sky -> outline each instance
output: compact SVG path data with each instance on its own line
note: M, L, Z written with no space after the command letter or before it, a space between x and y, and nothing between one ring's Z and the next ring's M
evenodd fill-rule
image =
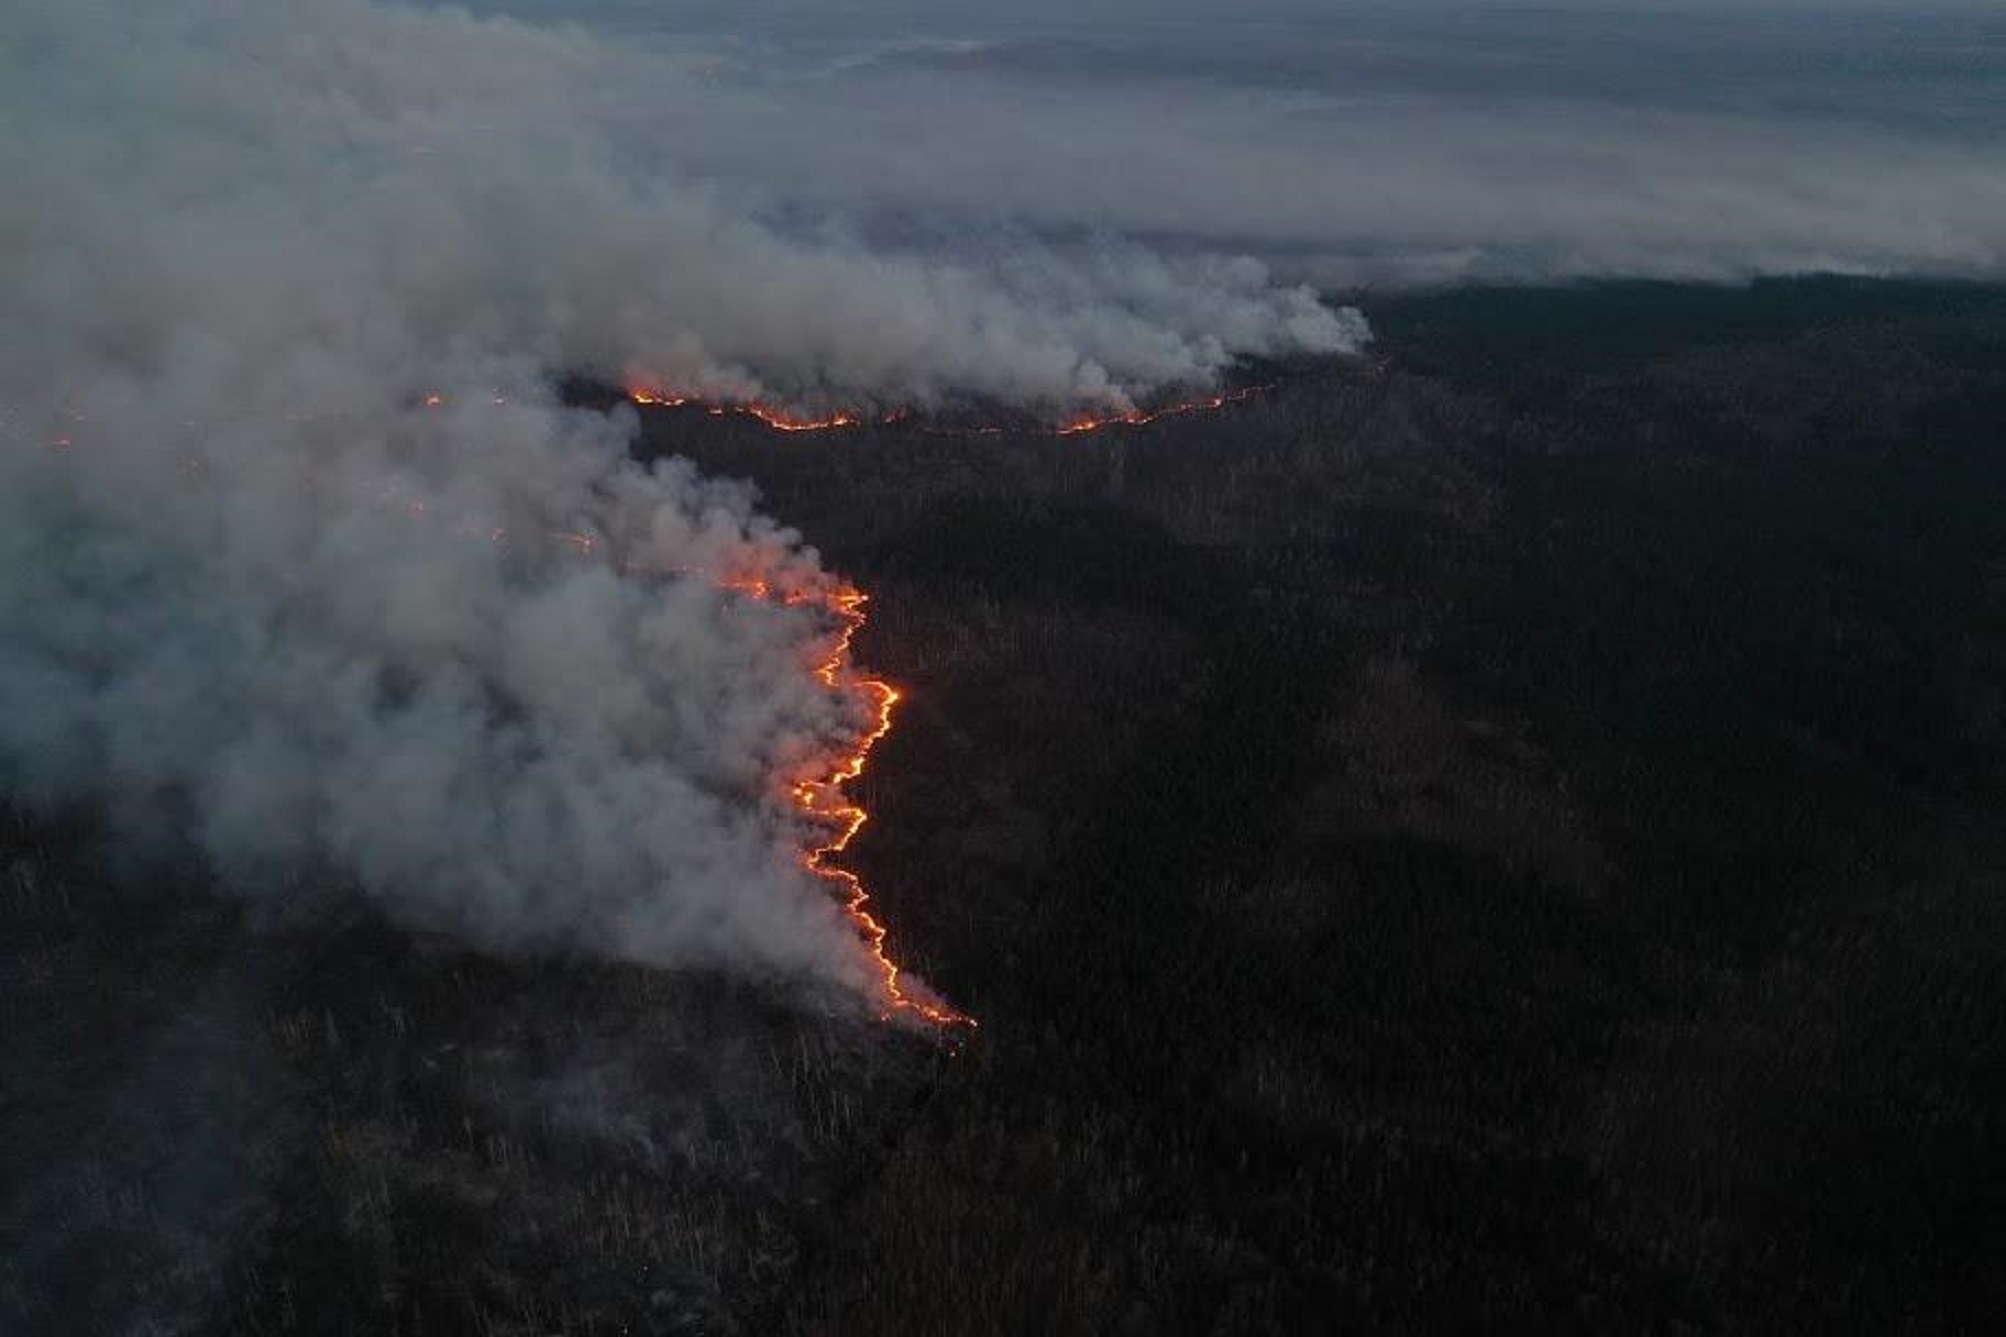
M1994 4L1819 4L1781 0L1361 5L1285 0L1056 3L1052 0L678 3L661 0L507 0L484 8L541 24L575 24L673 64L689 81L659 79L624 100L635 151L757 199L771 216L843 217L862 229L896 235L1021 226L1050 236L1101 230L1164 245L1249 251L1323 285L1634 275L1728 279L1807 271L1989 275L2006 257L2006 7Z

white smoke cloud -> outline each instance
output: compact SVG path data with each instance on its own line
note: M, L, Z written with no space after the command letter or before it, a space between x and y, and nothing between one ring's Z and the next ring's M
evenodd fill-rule
M175 0L143 6L35 0L13 7L0 55L0 414L0 786L40 803L99 802L131 849L196 848L235 886L279 892L305 877L359 882L408 919L504 945L572 945L657 963L707 962L866 983L873 972L855 931L799 857L808 835L789 787L845 751L872 722L875 699L857 684L820 679L838 630L819 606L837 586L796 535L755 514L747 491L627 458L632 419L563 409L548 386L556 371L646 372L693 392L890 402L983 396L1044 410L1125 402L1173 383L1212 380L1237 354L1346 349L1363 326L1237 261L1170 263L1114 245L1074 254L997 247L956 261L871 251L831 227L782 233L700 187L627 162L603 139L595 81L646 62L583 35L351 0ZM719 580L749 576L810 597L796 606L721 591Z
M66 159L80 177L68 221L118 202L177 210L157 231L201 231L191 246L171 240L170 282L194 265L218 283L240 259L215 243L227 233L255 251L288 230L307 229L320 256L300 285L370 286L366 299L397 308L372 314L433 342L473 343L608 374L640 369L693 393L926 405L960 394L1049 409L1125 405L1170 383L1209 383L1238 356L1348 351L1366 334L1356 312L1328 310L1307 289L1273 286L1259 262L1202 258L1171 262L1111 241L1061 252L1008 237L920 253L866 247L826 219L782 233L714 190L676 177L680 136L712 133L689 109L702 84L675 60L635 54L582 34L348 0L245 5L196 0L140 8L37 3L13 53L24 60L10 98L32 131L65 124L16 156ZM122 248L123 217L100 243Z
M414 920L503 944L565 942L657 962L726 961L867 980L853 935L794 855L803 837L783 788L868 725L868 700L823 686L810 670L831 652L831 629L813 613L728 595L699 573L758 573L784 587L816 590L828 582L792 536L753 515L742 490L701 483L687 468L628 465L618 426L527 398L498 405L466 373L441 383L470 393L435 411L359 396L346 413L289 423L276 403L236 424L160 433L145 394L118 405L91 398L64 446L6 455L4 648L0 648L0 771L11 788L46 801L102 796L119 835L152 848L192 842L238 887L278 890L301 871L357 878Z

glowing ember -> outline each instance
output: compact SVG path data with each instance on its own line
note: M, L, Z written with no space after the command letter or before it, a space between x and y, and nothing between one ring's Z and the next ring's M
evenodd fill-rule
M692 402L688 397L665 395L650 389L629 386L627 393L636 404L646 406L669 407L681 407Z
M845 412L837 412L825 417L815 418L794 415L778 407L758 401L723 403L705 403L692 396L667 393L643 387L630 387L627 391L629 398L637 405L668 408L698 406L714 417L740 416L752 418L773 430L790 433L814 433L861 425L863 419Z
M631 401L644 407L699 408L714 417L742 416L751 418L774 430L789 433L817 433L863 425L889 426L909 422L914 414L904 408L870 418L842 410L820 418L801 416L761 401L711 402L693 395L662 391L644 384L629 385L626 392ZM1248 400L1274 386L1263 384L1149 410L1134 409L1102 415L1085 414L1044 430L1050 435L1065 437L1087 434L1118 426L1138 427L1169 418L1215 411ZM1002 435L1008 429L998 426L961 427L927 425L924 429L939 434L961 436Z
M752 417L774 430L791 433L820 432L859 425L860 420L848 414L839 412L823 419L796 418L763 404L751 403L737 406L714 406L707 410L714 416L725 416L735 414Z
M1173 404L1151 411L1131 410L1125 413L1103 417L1083 416L1055 430L1058 436L1071 436L1095 432L1113 426L1141 426L1173 417L1218 411L1230 405L1246 401L1273 387L1269 385L1259 385L1197 400Z

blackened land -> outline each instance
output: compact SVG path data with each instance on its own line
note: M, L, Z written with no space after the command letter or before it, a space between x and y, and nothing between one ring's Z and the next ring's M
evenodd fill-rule
M895 427L785 438L744 420L644 414L643 447L746 478L875 598L859 656L906 687L908 703L862 785L873 820L853 849L905 959L985 1024L958 1050L851 1026L749 988L571 962L492 962L387 930L359 911L272 924L190 888L135 909L65 832L15 824L0 989L18 1039L0 1116L7 1166L0 1327L118 1332L150 1313L240 1332L1035 1332L1976 1330L2000 1307L2006 1219L1998 1122L2006 1075L2006 292L1972 287L1810 281L1731 290L1649 285L1452 293L1375 302L1376 352L1221 413L1082 437L959 439Z

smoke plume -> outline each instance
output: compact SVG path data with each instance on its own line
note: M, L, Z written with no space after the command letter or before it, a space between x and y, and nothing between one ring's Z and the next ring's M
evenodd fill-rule
M559 945L659 963L701 963L866 984L868 949L800 854L816 837L796 795L875 725L876 696L827 666L839 643L838 585L798 536L755 513L748 490L628 458L631 417L565 409L549 387L558 371L647 376L696 394L928 404L966 395L1042 411L1124 404L1170 384L1210 382L1236 355L1350 348L1362 325L1236 260L1163 261L1130 247L971 246L962 257L866 249L832 221L766 221L713 191L623 158L594 90L639 59L583 35L351 0L179 0L143 6L35 0L14 7L0 59L0 328L0 509L0 785L33 803L99 805L125 851L200 853L232 887L283 895L324 882L365 887L405 920L504 946Z

